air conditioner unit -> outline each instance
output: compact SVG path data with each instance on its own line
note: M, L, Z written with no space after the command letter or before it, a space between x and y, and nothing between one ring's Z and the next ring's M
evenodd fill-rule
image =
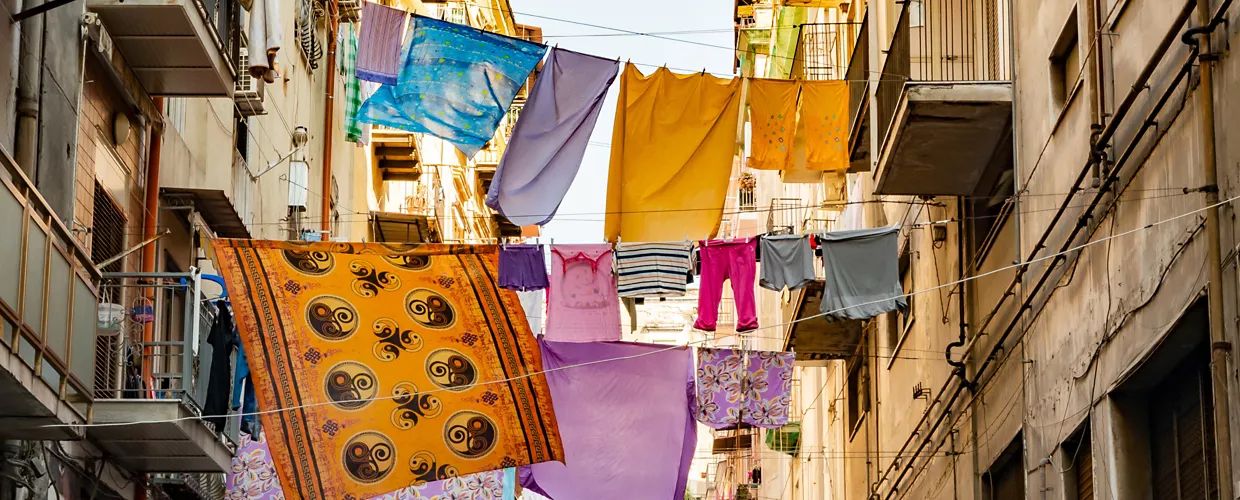
M265 82L250 75L249 71L248 48L243 46L239 48L238 69L238 77L235 85L234 100L242 116L251 116L267 114L264 107Z

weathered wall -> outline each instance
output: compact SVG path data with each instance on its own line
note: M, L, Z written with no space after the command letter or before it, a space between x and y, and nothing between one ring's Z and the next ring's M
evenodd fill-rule
M40 90L39 131L36 184L41 193L62 221L69 225L72 219L75 191L74 179L79 107L82 79L81 69L82 55L81 17L84 12L84 0L78 0L44 13L43 63Z

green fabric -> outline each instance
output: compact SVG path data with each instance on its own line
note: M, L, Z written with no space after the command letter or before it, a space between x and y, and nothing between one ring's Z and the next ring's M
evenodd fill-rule
M801 427L799 422L791 422L779 428L766 431L766 444L768 448L787 454L794 456L799 455L799 446Z
M767 66L767 78L786 79L790 77L800 33L800 26L808 21L808 9L803 7L779 7L776 13L775 27L772 31L774 42L771 47L770 60Z
M352 23L344 25L346 32L346 38L343 44L341 62L341 71L345 80L346 124L346 141L360 143L362 135L362 124L357 119L358 112L362 104L360 82L355 73L357 57L357 33Z

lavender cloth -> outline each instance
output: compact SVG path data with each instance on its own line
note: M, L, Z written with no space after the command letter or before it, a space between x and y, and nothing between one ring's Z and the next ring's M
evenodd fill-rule
M546 265L545 255L540 245L504 245L499 254L499 270L498 283L501 287L518 291L542 290L548 287L548 275Z
M694 403L694 412L696 420L715 429L734 427L740 422L767 429L778 428L788 423L791 399L790 395L794 353L756 351L743 352L730 349L699 348L697 358L696 396Z
M691 356L688 348L623 342L579 343L540 341L545 371L578 364L571 370L550 371L546 375L565 450L565 463L549 462L521 467L521 485L553 500L679 500L683 497L696 444L696 424L689 409L692 396ZM582 365L606 359L614 361Z
M555 48L550 53L525 105L496 172L485 202L517 225L545 224L550 221L577 174L608 89L617 75L618 65L615 61Z
M355 75L359 79L378 83L395 85L400 71L400 52L402 36L408 14L398 9L371 2L365 0L362 7L362 19L358 43L358 51L356 59Z

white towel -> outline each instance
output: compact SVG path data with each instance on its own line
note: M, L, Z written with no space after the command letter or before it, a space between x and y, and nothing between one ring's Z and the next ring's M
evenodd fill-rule
M279 16L278 0L252 0L249 19L248 34L249 73L255 78L260 78L269 83L274 83L277 69L277 56L281 43L281 34Z

